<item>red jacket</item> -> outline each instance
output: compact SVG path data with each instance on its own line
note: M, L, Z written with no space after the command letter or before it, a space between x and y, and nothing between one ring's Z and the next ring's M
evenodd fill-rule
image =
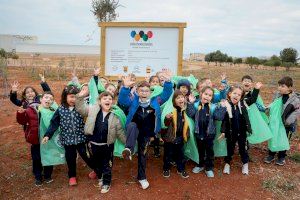
M38 111L33 107L29 106L25 111L26 112L22 113L17 112L16 116L17 120L18 123L25 126L26 127L25 132L25 138L28 143L35 144L39 144L39 137L38 132L39 124L38 115Z

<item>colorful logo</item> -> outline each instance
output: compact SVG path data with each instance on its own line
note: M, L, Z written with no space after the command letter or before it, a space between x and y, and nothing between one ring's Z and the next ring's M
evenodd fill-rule
M141 39L146 42L149 39L153 37L153 33L152 31L148 31L146 34L144 31L140 30L138 34L137 32L133 30L132 32L131 30L130 36L138 42Z

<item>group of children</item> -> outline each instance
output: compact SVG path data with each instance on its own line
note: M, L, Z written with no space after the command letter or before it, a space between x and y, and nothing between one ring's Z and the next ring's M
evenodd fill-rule
M80 85L75 73L72 79L62 91L60 107L55 103L54 96L43 75L40 75L43 94L39 95L33 87L26 87L22 93L21 100L17 99L18 83L13 82L10 100L18 107L17 120L19 124L23 125L26 141L31 144L32 167L36 186L53 182L52 176L53 166L66 163L68 167L69 186L77 185L76 172L76 161L78 153L91 170L89 177L93 179L98 178L102 193L107 193L111 185L112 176L113 156L120 156L131 161L133 155L137 152L138 166L137 178L142 188L146 190L149 186L146 175L147 152L153 143L155 156L160 157L160 142L164 145L162 176L166 178L170 177L170 170L172 165L176 166L178 174L183 178L190 177L184 166L189 159L196 163L192 171L196 174L202 171L210 178L214 177L214 162L217 145L222 141L226 144L223 148L225 165L223 173L230 174L230 165L237 142L242 164L242 174L249 175L248 139L251 135L258 137L253 118L253 110L258 109L258 113L270 112L270 119L262 122L273 135L268 138L269 146L269 155L265 158L264 163L270 163L274 160L276 151L279 151L276 164L284 166L287 147L280 148L273 138L277 137L279 128L284 127L284 134L280 134L280 139L290 139L291 135L296 129L296 120L300 113L300 102L299 97L293 90L293 80L289 77L284 77L278 81L278 93L269 107L265 107L260 99L259 91L263 84L258 81L255 85L251 76L243 76L241 84L229 86L223 74L219 89L214 88L210 78L204 78L198 81L191 74L189 77L173 76L170 70L164 69L146 80L136 83L136 77L132 74L121 77L116 86L104 77L98 77L100 71L95 68L94 75L89 82ZM272 124L274 116L280 123L276 129Z

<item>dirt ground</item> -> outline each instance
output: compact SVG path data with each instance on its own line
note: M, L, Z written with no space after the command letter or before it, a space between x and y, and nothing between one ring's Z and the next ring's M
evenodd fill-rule
M249 154L251 158L249 176L241 175L241 163L237 154L232 164L231 175L222 175L222 169L224 164L222 158L217 158L215 164L215 179L209 179L202 173L194 175L191 171L194 165L192 162L188 162L186 168L190 175L189 179L183 179L177 174L175 167L171 171L171 176L168 180L162 176L162 158L154 158L152 149L148 152L147 175L151 187L145 191L140 188L135 179L137 171L137 160L135 156L132 163L115 157L113 169L113 178L111 190L106 194L100 194L100 189L96 187L97 181L88 179L89 170L79 158L77 167L78 179L78 187L68 187L67 166L55 166L53 173L54 182L35 188L31 169L30 146L25 140L21 126L16 123L15 114L17 107L11 104L8 98L0 99L0 199L117 199L300 199L300 174L299 155L300 149L299 134L293 139L286 166L265 165L262 160L266 154L266 144L251 146ZM281 70L275 72L272 68L252 70L247 67L216 67L212 64L209 66L197 63L184 63L184 74L194 73L196 77L210 77L215 83L219 78L221 72L226 71L231 83L240 81L242 75L250 74L257 80L262 81L265 85L261 92L262 96L266 103L270 103L272 93L276 88L276 84L280 77L287 74L294 77L296 90L300 90L300 69L288 72ZM26 71L15 68L9 68L9 81L18 80L21 84L20 91L27 85L33 86L41 92L39 81L29 75ZM66 81L47 80L55 95L55 99L59 102L61 90ZM87 81L89 77L81 77L82 82ZM298 161L294 161L295 155L298 155Z

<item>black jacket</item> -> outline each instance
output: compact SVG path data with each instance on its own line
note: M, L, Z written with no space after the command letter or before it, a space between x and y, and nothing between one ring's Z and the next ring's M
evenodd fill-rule
M221 133L225 133L225 137L229 139L231 139L234 133L235 134L239 134L242 136L246 137L247 135L247 131L250 135L252 132L251 125L249 120L248 113L246 107L243 102L240 102L239 107L237 104L236 108L238 113L239 113L238 118L238 120L236 119L234 115L233 114L233 118L229 118L229 113L227 111L224 118L222 121L221 129ZM237 122L239 127L239 131L234 129L237 126L234 126L234 123ZM234 106L230 103L232 108L232 110L234 110ZM233 121L236 120L238 121Z
M249 106L253 104L254 103L256 103L258 97L259 91L259 90L254 88L252 92L247 93L241 101L245 101L248 106L249 104Z
M245 103L249 106L255 103L256 103L258 97L259 91L259 90L254 88L252 92L245 95L243 99L238 103L237 108L239 111L239 122L238 124L240 129L238 133L246 137L247 135L247 131L250 135L252 132L250 121ZM236 134L237 132L236 131L238 130L234 130L233 122L234 118L230 118L228 112L225 115L224 119L222 120L221 133L225 133L225 137L227 138L231 138L232 134ZM234 108L234 107L232 103L230 103L231 107L233 112Z

